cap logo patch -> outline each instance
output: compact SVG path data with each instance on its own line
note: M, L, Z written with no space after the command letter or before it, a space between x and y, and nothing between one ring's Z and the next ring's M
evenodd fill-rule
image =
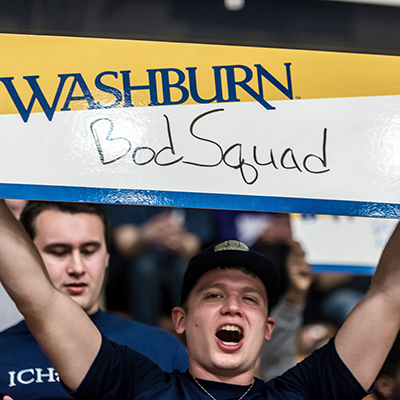
M245 251L247 252L249 251L249 247L243 243L237 240L227 240L221 243L220 243L214 247L214 252L229 250L241 251Z

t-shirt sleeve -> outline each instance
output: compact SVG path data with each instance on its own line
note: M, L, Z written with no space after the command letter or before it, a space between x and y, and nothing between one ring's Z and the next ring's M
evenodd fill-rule
M337 354L333 337L325 346L315 351L311 355L281 376L276 379L272 382L278 392L288 388L289 387L293 393L297 393L306 399L311 400L342 400L363 399L368 393L363 388Z
M126 346L120 345L109 340L103 334L102 339L102 344L98 354L83 381L76 391L71 392L64 386L67 392L76 399L97 400L134 398L153 385L165 382L166 378L166 374L151 360L139 353Z

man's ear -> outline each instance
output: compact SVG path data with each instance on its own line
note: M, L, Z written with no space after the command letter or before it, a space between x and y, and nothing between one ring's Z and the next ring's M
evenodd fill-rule
M392 378L384 374L383 374L379 376L378 376L375 383L375 388L376 392L380 394L381 396L385 398L389 398L393 394L394 382Z
M179 334L183 334L185 330L185 318L186 314L182 307L174 307L172 310L171 316L174 324L176 333Z
M272 332L274 328L275 324L275 319L271 317L268 317L266 325L266 329L265 338L263 338L267 341L270 341L271 339Z

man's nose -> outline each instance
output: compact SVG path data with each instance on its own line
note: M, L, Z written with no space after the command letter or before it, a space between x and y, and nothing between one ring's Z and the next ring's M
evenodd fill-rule
M235 315L242 315L242 310L240 300L236 295L232 294L227 297L221 309L221 314L226 315L226 314Z
M85 274L86 270L84 261L79 251L74 252L74 250L71 255L71 256L68 267L68 273L72 275L79 276L81 276Z

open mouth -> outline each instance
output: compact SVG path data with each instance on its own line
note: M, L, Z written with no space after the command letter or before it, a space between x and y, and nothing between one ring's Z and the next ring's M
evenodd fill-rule
M241 328L235 325L223 325L216 334L217 338L222 341L225 345L235 345L240 342L240 341L243 337L243 334Z

